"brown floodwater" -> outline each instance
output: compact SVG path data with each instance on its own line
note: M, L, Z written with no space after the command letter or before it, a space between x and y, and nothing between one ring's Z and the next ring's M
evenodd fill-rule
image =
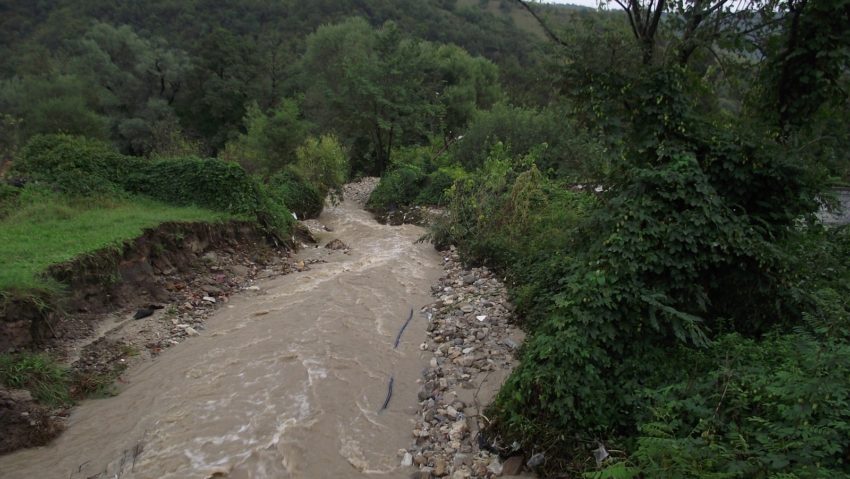
M0 457L0 477L8 479L89 478L314 478L407 477L396 451L410 446L413 417L417 409L417 381L428 358L419 351L427 319L419 309L430 301L429 287L441 274L441 257L430 245L413 243L425 230L409 225L394 227L380 225L355 204L349 202L327 208L320 221L334 228L324 239L340 238L351 247L350 255L314 247L298 253L302 259L321 257L329 262L311 265L313 269L257 283L263 291L236 296L207 320L205 332L136 367L123 377L129 382L116 397L84 402L73 410L67 430L52 444ZM392 343L413 308L413 319L395 350ZM394 377L392 401L381 413L390 377Z

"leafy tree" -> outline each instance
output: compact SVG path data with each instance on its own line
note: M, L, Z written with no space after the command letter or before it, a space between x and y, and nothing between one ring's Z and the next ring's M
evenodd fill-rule
M305 72L311 82L306 91L306 104L319 125L336 132L350 145L368 141L370 154L375 161L366 171L382 172L389 163L392 148L400 139L421 137L426 134L425 122L439 111L432 98L434 93L426 88L421 73L423 66L423 46L420 42L403 37L395 24L387 23L379 30L373 30L364 19L354 18L339 24L322 27L307 39L307 50L303 59Z
M271 116L264 113L256 103L249 106L244 120L246 132L228 143L221 156L227 159L238 162L250 172L272 173L295 161L295 150L304 140L310 127L300 116L300 111L295 100L285 99L271 112Z
M296 150L297 161L292 169L318 189L322 199L331 194L333 200L341 198L342 187L348 177L349 169L346 153L338 140L333 135L324 135L318 138L308 138L305 143Z
M442 112L439 124L433 128L436 132L441 129L447 141L456 137L473 117L477 110L487 110L504 97L499 82L498 68L491 62L481 57L473 57L463 49L454 45L431 45L424 53L427 57L424 61L428 83L434 86Z

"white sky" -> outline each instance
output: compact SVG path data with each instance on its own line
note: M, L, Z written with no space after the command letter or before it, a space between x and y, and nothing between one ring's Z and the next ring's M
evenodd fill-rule
M545 0L544 4L545 3L569 4L585 6L596 8L597 6L597 0Z

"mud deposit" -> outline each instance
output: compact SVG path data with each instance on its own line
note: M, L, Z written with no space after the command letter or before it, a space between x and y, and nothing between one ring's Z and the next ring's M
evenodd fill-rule
M319 234L320 246L303 250L295 260L324 260L308 270L258 282L257 289L236 296L210 316L199 335L128 371L119 396L85 402L73 411L66 432L48 446L0 456L0 478L207 478L279 478L364 477L382 473L386 477L407 477L409 469L401 468L397 450L411 443L410 433L418 408L419 379L431 356L418 348L425 339L426 319L419 309L430 301L430 286L440 277L442 258L429 244L413 244L425 231L415 226L381 226L355 203L349 201L327 209L320 220L332 230ZM412 308L415 313L396 350L392 344ZM381 412L390 378L394 379L393 395L386 410ZM339 237L349 249L329 249L321 246Z

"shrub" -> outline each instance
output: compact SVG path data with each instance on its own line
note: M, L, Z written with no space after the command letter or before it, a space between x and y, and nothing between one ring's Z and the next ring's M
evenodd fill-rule
M761 341L744 338L736 334L722 336L706 351L682 350L671 364L676 366L676 371L662 367L667 376L663 386L646 392L646 415L632 460L646 477L669 479L784 477L802 479L850 477L846 454L850 446L850 344L828 338L818 338L805 331L783 335L772 335Z
M32 138L23 149L19 159L13 164L13 174L24 176L32 180L48 183L62 192L73 195L88 195L106 193L115 193L121 190L120 181L137 168L142 163L137 159L123 156L101 141L81 137L58 134L60 135L38 135Z
M500 104L487 111L478 112L462 137L452 149L452 157L467 170L473 170L483 165L491 149L498 143L503 143L510 154L516 156L523 156L545 144L545 150L539 152L537 160L538 167L544 171L552 171L556 176L584 181L590 178L598 178L607 171L609 159L602 146L586 132L572 123L553 106L540 111Z
M342 188L348 176L349 167L345 151L338 140L333 135L324 135L319 138L308 138L304 144L296 150L297 161L293 169L319 190L324 199L329 193L334 200L341 198Z
M269 180L269 185L274 190L282 197L285 205L301 219L315 218L319 216L323 208L323 198L316 187L315 187L298 174L290 169L286 169L274 175Z
M426 176L424 186L418 194L416 200L417 204L438 205L444 204L448 200L446 193L456 181L466 178L467 174L465 170L461 166L441 167Z
M239 165L221 160L192 157L147 160L121 155L102 142L64 135L47 135L34 137L24 149L20 160L14 164L16 173L51 185L63 192L77 195L134 193L142 194L167 203L184 206L192 205L255 218L270 232L283 238L288 237L292 221L291 215L285 208L282 197L274 197L273 192L259 186Z
M366 207L377 210L381 209L390 210L402 206L408 206L415 202L425 182L425 177L420 168L412 165L400 165L385 174L370 196Z

